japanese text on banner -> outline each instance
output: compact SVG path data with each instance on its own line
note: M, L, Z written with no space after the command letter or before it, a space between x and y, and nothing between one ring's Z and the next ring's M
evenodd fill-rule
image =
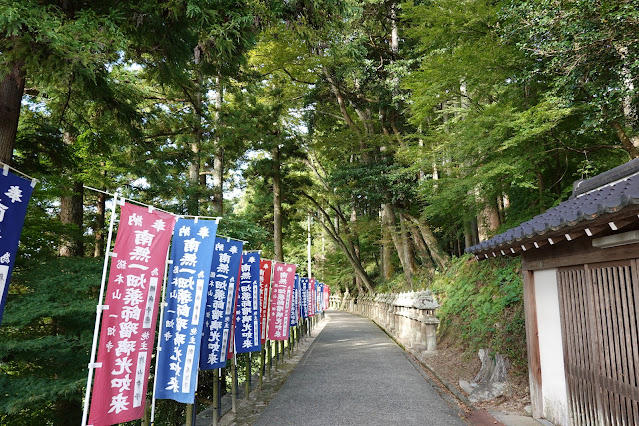
M291 304L295 275L296 265L274 262L273 283L270 300L268 336L269 340L287 340L289 336L289 330L291 310Z
M161 326L158 359L157 383L155 393L157 399L171 399L184 403L194 403L205 305L217 228L217 221L188 219L181 219L176 223L171 252L172 267L169 274L165 300L167 304Z
M206 370L225 367L230 338L232 314L235 307L235 297L243 246L243 242L216 237L214 251L209 280L200 358L200 369Z
M175 221L173 215L126 203L122 206L120 223L113 252L115 256L111 263L99 342L97 361L101 366L96 371L89 419L89 423L95 426L115 424L141 418L143 414L158 311L158 299L163 279L168 248Z
M241 353L261 351L260 334L260 255L257 253L245 253L242 258L239 292L236 312L235 341L236 352Z
M300 278L300 289L301 319L308 319L308 304L309 306L308 297L308 288L309 278Z
M268 306L270 294L271 284L272 261L263 259L261 259L260 262L260 328L261 344L265 343L267 335L268 313Z
M315 310L315 298L316 294L315 287L315 279L310 278L308 284L308 316L311 317L315 316L316 311Z
M295 274L295 279L293 288L293 292L291 306L291 311L290 326L293 327L297 326L299 322L299 288L300 278L298 274Z

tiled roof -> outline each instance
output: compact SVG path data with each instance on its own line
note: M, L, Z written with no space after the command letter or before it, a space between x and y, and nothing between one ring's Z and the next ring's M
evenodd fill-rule
M492 238L466 249L467 252L476 254L505 249L521 244L523 240L531 240L537 237L553 231L566 230L579 224L584 221L589 221L606 214L617 212L628 206L639 204L639 159L635 159L623 165L610 170L591 179L575 182L571 198L524 223Z

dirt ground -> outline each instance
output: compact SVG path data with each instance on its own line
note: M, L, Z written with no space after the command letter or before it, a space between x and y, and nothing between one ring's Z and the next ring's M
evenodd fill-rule
M472 381L480 369L481 363L477 354L470 356L464 354L462 350L444 342L438 343L437 354L424 358L428 366L441 378L458 390L461 394L466 395L459 386L459 380ZM507 394L490 401L473 404L480 409L492 410L519 415L529 415L526 409L530 407L530 399L527 373L514 374L511 370L508 375L508 389Z

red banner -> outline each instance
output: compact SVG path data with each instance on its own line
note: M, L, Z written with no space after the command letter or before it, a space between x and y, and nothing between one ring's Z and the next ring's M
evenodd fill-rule
M324 304L323 309L326 310L330 308L330 288L328 285L324 285Z
M95 377L88 425L96 426L109 425L142 418L144 412L151 356L153 350L160 294L169 244L175 223L175 217L169 214L125 203L122 207L119 228L114 247L103 311Z
M289 324L291 313L291 306L292 296L295 278L296 265L273 262L273 284L270 299L269 317L268 338L271 340L287 340L289 337Z
M261 259L260 262L260 307L261 313L260 317L261 339L261 344L265 343L267 335L268 313L268 303L270 294L271 282L272 261Z

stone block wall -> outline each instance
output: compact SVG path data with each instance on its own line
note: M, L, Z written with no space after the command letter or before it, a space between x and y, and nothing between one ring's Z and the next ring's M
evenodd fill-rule
M361 296L353 299L347 292L340 302L335 301L335 309L341 309L367 317L373 320L388 333L405 346L419 352L431 352L436 351L436 332L439 321L435 316L435 311L439 306L431 292L427 290L425 291L383 294L379 294L372 296Z

